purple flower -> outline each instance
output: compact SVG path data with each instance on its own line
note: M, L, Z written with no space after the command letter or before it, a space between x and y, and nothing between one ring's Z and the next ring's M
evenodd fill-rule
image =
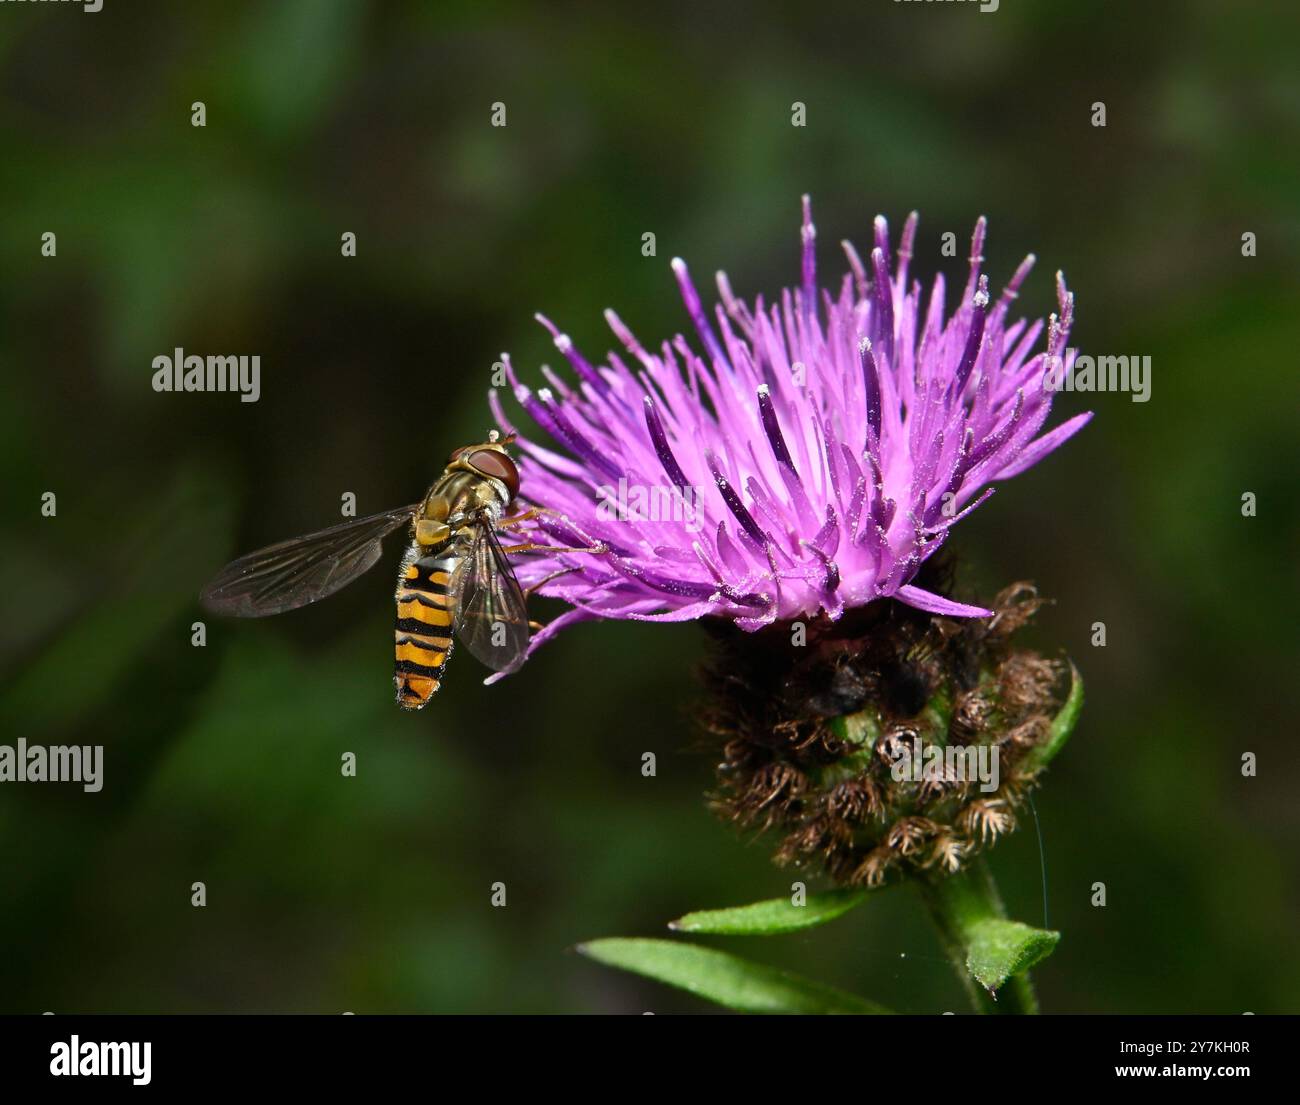
M954 523L989 498L992 481L1018 475L1054 450L1092 417L1085 412L1042 434L1054 393L1043 383L1050 367L1069 367L1073 297L1057 274L1060 313L1047 321L1045 350L1030 355L1045 325L1006 317L1035 259L1027 256L995 302L980 267L986 222L974 226L969 276L950 316L941 275L924 303L919 282L907 283L918 216L908 216L897 253L892 256L886 220L878 216L868 265L845 241L849 269L834 292L816 287L814 230L807 196L803 202L801 285L771 304L736 299L724 274L716 277L721 302L710 319L681 259L671 263L703 353L679 335L655 352L644 347L611 309L605 315L623 350L596 367L547 319L538 315L576 375L576 385L543 368L549 386L534 391L520 383L505 359L516 399L563 453L520 436L522 487L527 504L554 511L537 519L536 540L568 546L605 545L606 552L540 554L515 559L521 582L531 585L562 571L538 590L572 606L532 639L531 651L569 623L596 617L676 621L719 615L750 631L780 620L842 615L843 611L888 596L929 612L957 617L989 614L911 584L920 565L942 545ZM503 429L513 430L493 392L492 411Z

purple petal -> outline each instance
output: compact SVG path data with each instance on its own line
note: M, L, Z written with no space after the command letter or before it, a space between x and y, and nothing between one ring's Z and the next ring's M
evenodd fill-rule
M945 597L912 585L903 585L895 593L895 597L901 601L920 610L939 615L953 617L983 617L992 616L993 611L983 608L954 601Z

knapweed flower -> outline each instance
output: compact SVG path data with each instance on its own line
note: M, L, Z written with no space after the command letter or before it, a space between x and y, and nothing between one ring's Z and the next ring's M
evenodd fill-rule
M874 886L899 873L950 874L1015 825L1015 811L1060 743L1055 689L1065 666L1011 646L1010 636L1040 605L1027 583L1004 590L990 610L954 600L938 552L956 522L989 498L992 482L1019 474L1055 449L1090 419L1082 413L1045 432L1056 380L1070 367L1073 300L1058 273L1059 312L1044 323L1007 318L1034 258L1025 259L995 301L981 270L985 220L975 224L968 277L950 315L942 275L926 298L907 277L918 220L908 217L893 265L887 223L878 217L868 266L847 242L848 271L834 290L816 286L814 226L804 198L801 284L772 303L742 303L719 274L720 304L709 318L683 263L672 263L699 346L679 335L652 353L611 310L605 316L623 349L597 368L548 320L541 318L578 378L571 384L546 368L549 386L534 393L506 366L516 399L563 452L519 436L523 497L539 508L537 540L600 552L561 551L519 561L520 579L572 606L533 638L533 648L569 622L597 618L705 622L716 640L700 719L722 744L714 809L742 826L780 832L777 862L821 869L841 883ZM494 393L494 414L512 430Z
M986 221L975 224L968 278L950 313L944 277L935 279L927 300L908 274L918 219L908 218L895 256L884 218L875 221L875 241L866 264L846 241L848 270L834 289L819 289L815 269L815 229L804 197L801 284L770 303L737 299L722 273L717 279L720 302L710 318L682 261L671 262L699 345L679 335L652 351L610 309L605 316L622 349L595 366L549 320L541 318L577 379L544 370L549 386L532 391L504 361L514 396L560 451L520 435L522 500L551 512L538 518L539 539L566 546L603 546L603 551L519 558L519 578L572 607L533 637L530 651L574 621L596 618L681 621L713 616L749 631L798 619L838 620L847 611L889 598L939 616L972 617L991 613L926 589L916 581L923 564L942 546L954 524L989 498L992 482L1015 476L1049 454L1091 417L1083 413L1044 433L1054 394L1044 383L1050 369L1068 366L1073 300L1058 273L1059 314L1032 323L1007 318L1034 258L1027 257L995 300L980 269ZM494 391L489 398L501 427L514 431Z

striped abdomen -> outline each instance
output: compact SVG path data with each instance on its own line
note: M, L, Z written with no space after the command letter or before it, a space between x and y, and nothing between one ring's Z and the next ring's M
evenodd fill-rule
M413 544L404 559L396 593L397 612L395 685L398 705L405 709L416 710L424 706L438 689L452 646L452 631L456 615L456 601L451 592L452 579L461 562L460 556L448 553L420 556L421 547Z

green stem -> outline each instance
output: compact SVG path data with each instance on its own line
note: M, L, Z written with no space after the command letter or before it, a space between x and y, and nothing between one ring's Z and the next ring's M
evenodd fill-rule
M986 862L981 857L959 873L945 877L938 875L920 880L918 886L937 928L945 951L977 1014L1035 1014L1039 1011L1036 997L1027 971L1013 976L995 995L979 984L969 970L967 956L976 926L990 919L1006 920L1006 912Z

